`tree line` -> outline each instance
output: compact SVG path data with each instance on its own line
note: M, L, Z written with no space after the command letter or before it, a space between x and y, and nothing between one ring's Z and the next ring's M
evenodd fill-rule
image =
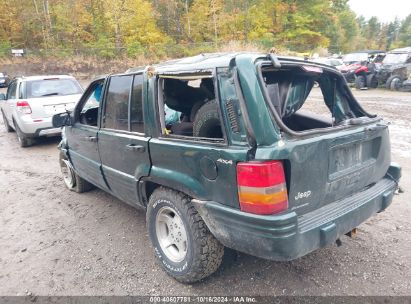
M318 48L327 49L331 53L343 53L360 49L380 49L384 50L404 46L411 46L411 14L403 20L395 20L389 23L382 23L375 16L367 20L362 16L357 17L348 5L348 0L26 0L12 1L0 0L0 54L7 55L11 48L21 48L41 53L70 55L78 53L112 57L121 54L132 57L141 56L152 56L159 57L185 55L201 51L212 51L232 41L253 44L265 49L273 47L298 52L309 52Z

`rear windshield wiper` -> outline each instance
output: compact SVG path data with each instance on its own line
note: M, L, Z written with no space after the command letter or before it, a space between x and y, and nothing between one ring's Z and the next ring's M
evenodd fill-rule
M41 97L50 96L59 95L59 93L55 92L54 93L50 93L42 95L41 96Z

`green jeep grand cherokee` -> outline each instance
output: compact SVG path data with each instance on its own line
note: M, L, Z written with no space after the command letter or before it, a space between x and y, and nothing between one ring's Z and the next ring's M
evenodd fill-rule
M391 163L388 126L381 118L368 114L355 99L341 74L329 66L288 58L278 58L271 54L230 53L201 55L143 68L131 69L127 73L98 78L91 83L73 112L56 115L53 119L55 126L65 126L61 143L60 163L65 182L69 189L82 192L97 186L131 205L145 208L147 216L147 228L157 257L166 272L181 282L195 282L215 272L221 263L225 246L256 256L277 261L292 260L332 243L390 204L401 174L400 166Z

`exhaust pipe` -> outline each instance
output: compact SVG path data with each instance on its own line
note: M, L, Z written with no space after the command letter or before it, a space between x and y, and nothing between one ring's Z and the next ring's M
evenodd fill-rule
M346 233L347 236L352 238L356 237L357 233L357 228L355 228L350 231L351 232Z
M355 228L353 229L347 233L345 235L349 237L354 238L357 234L357 228ZM342 246L342 242L341 239L337 239L336 242L337 247L338 247Z

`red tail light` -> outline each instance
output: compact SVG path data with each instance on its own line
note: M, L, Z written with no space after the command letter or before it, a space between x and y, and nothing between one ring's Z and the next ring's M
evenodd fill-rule
M270 161L266 162L245 162L237 164L237 173L238 191L241 210L245 212L264 215L273 214L281 212L288 208L288 198L283 165L281 161Z
M24 114L31 114L32 112L31 108L27 101L17 101L16 106L18 111Z

